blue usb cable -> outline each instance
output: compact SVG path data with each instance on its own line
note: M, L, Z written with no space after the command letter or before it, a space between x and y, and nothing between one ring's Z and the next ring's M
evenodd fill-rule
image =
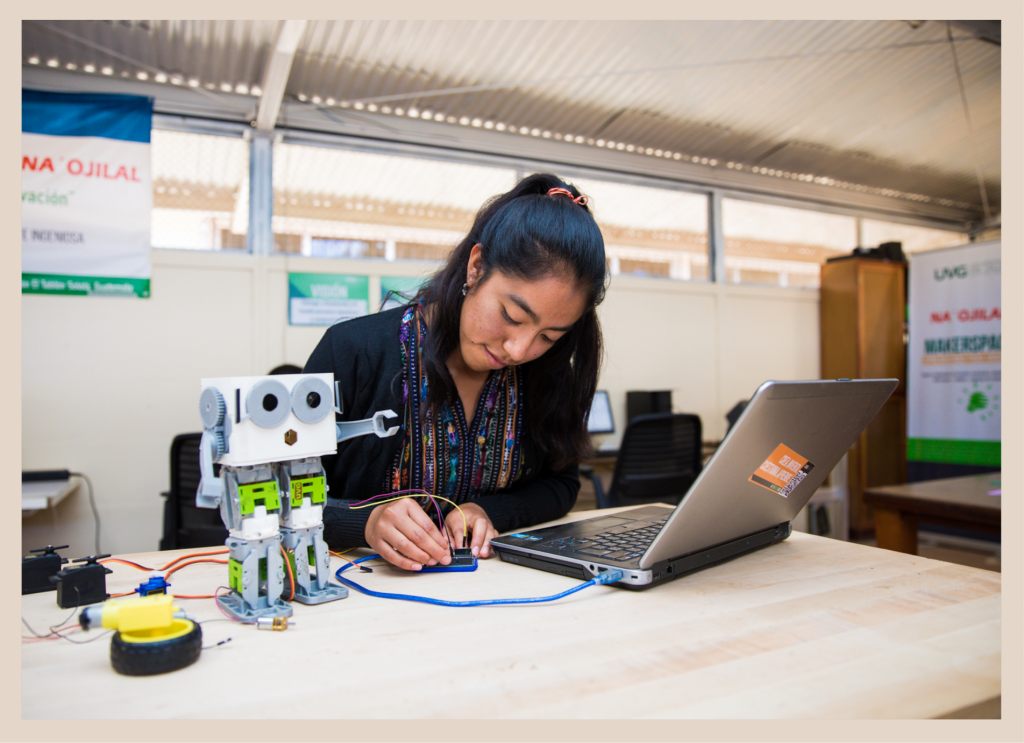
M586 582L560 593L545 597L510 599L502 599L467 601L450 601L410 595L374 591L361 586L341 575L346 570L360 563L375 559L379 559L380 555L371 555L347 564L337 570L335 575L340 582L357 590L364 594L381 598L405 600L445 606L459 607L493 605L535 603L546 602L559 599L594 585L614 583L624 577L622 571L613 569L603 572Z

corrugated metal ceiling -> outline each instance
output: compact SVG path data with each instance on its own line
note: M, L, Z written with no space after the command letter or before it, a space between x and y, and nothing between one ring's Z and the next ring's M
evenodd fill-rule
M533 136L696 162L762 175L872 191L903 200L944 204L984 218L980 171L991 214L1000 212L1000 47L942 21L310 21L294 58L284 98L318 108L381 118L417 116L456 127L477 125L505 137ZM208 96L229 92L258 97L279 21L25 21L22 36L23 63L87 74L196 87ZM954 49L975 140L972 145L954 63Z

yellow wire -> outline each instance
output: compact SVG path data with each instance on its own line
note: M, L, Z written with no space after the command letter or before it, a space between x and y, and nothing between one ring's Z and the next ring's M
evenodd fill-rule
M329 554L339 557L352 565L356 565L356 563L343 556L343 553L341 553L329 550ZM348 552L355 548L350 548L342 552Z
M413 498L426 496L437 500L441 500L451 504L457 509L462 516L464 524L464 539L468 534L468 523L465 515L460 506L453 501L440 496L430 494L425 492L407 494L384 500L357 506L348 506L353 510L371 507L407 498Z

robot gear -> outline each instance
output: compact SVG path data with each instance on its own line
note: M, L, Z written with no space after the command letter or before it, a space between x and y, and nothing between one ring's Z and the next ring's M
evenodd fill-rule
M220 391L212 387L208 387L202 390L200 397L200 413L204 428L209 429L222 425L226 412L226 405Z
M223 432L219 431L212 432L212 452L213 460L216 461L223 457L227 450L227 443Z

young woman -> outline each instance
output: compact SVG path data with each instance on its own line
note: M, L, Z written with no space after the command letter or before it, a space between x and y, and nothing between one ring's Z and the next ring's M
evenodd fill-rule
M389 408L398 414L402 429L390 439L365 436L339 444L337 456L323 457L331 497L356 504L379 494L419 490L440 498L403 498L361 508L329 507L324 512L324 538L333 549L368 545L389 562L409 570L450 561L449 546L462 547L465 535L474 556L489 557L489 540L500 533L561 517L573 506L579 489L578 460L590 449L585 418L595 393L603 342L595 308L605 296L604 239L578 190L551 174L535 174L483 206L469 232L439 272L403 307L331 326L311 356L304 372L333 372L341 391L343 418L357 420ZM438 529L438 507L450 534Z

